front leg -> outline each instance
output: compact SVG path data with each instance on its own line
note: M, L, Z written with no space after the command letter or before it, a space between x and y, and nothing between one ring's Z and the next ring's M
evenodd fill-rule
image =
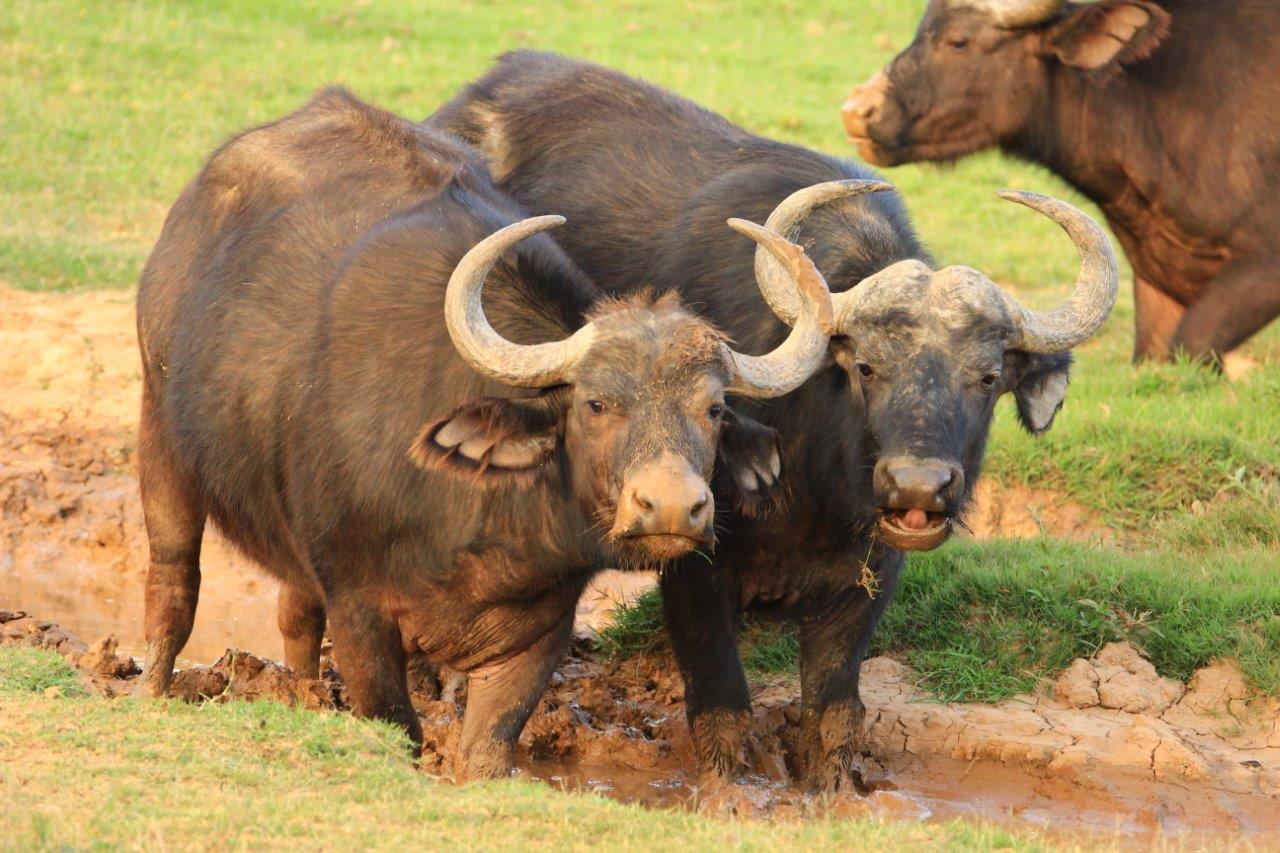
M712 566L695 564L686 559L662 573L661 586L666 624L685 687L687 718L697 756L700 786L713 787L733 780L744 769L742 756L750 720L750 699L746 678L739 658L736 637L737 598L730 572L718 562Z
M469 673L466 706L457 760L457 775L460 781L506 777L511 771L516 742L568 646L573 624L573 610L571 609L558 625L528 648L498 663L478 668Z
M411 703L407 685L405 648L398 622L383 612L376 593L361 594L357 591L330 600L328 610L334 653L354 711L358 716L382 719L398 725L408 733L415 758L421 753L422 731L418 716Z
M828 793L858 790L862 782L856 764L862 745L862 730L865 711L859 692L859 672L877 622L894 595L904 558L900 552L887 551L874 559L878 588L872 596L860 586L851 585L822 599L815 599L802 617L800 627L800 661L802 705L799 764L802 777L813 790Z
M1207 285L1188 309L1174 336L1173 347L1185 350L1189 355L1220 364L1223 356L1237 347L1280 315L1280 258L1272 254L1254 254L1240 257L1225 265Z

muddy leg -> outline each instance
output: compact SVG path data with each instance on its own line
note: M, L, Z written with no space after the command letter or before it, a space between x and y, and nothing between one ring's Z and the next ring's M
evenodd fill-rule
M416 712L411 704L406 681L406 657L399 625L385 615L371 598L356 594L329 601L330 626L335 656L354 711L358 716L382 719L400 725L412 740L414 757L421 754L422 731Z
M717 564L710 568L682 563L664 572L661 581L665 620L685 686L687 716L698 760L699 785L708 788L734 780L743 770L743 751L750 719L750 700L747 683L738 654L735 623L737 614L736 595L727 570Z
M505 777L511 770L516 742L567 647L574 617L571 611L561 624L526 650L500 663L470 671L467 692L467 701L457 759L457 774L459 781Z
M1186 311L1186 307L1141 278L1135 278L1134 286L1135 306L1135 343L1133 361L1138 362L1149 360L1167 360L1171 355L1171 348L1174 334Z
M903 557L896 553L884 557L876 571L880 586L873 599L859 586L821 603L804 617L800 625L802 706L799 769L809 787L820 792L859 791L862 781L857 764L862 745L862 729L865 711L858 689L859 671L875 627L896 588Z
M192 631L200 584L199 556L206 514L196 481L180 468L172 452L149 394L144 392L139 436L138 457L142 501L149 546L149 564L145 584L145 629L147 652L143 672L135 689L137 695L147 697L166 697L172 680L175 660Z
M278 626L284 639L285 663L301 678L318 678L320 650L325 627L325 609L321 591L285 582L280 589L278 603Z

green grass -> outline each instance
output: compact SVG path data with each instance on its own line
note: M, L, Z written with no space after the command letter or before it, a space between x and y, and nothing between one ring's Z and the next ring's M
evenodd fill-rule
M50 653L36 654L27 649L11 647L0 647L0 695L7 695L42 692L50 689L64 695L86 695L73 668L58 655Z
M1126 640L1140 648L1161 674L1183 680L1216 658L1236 659L1250 683L1271 695L1280 695L1280 588L1274 551L1254 549L1193 555L1165 551L1133 553L1041 538L1027 541L955 542L935 552L912 556L894 601L882 619L871 654L892 654L918 670L923 685L944 701L992 701L1031 691L1079 657L1089 657L1107 642ZM750 677L794 671L799 649L795 633L789 626L748 620L741 641L742 660ZM622 656L664 648L660 597L654 591L622 611L616 624L602 632L605 652Z
M685 811L648 811L586 795L552 795L545 786L515 781L462 786L443 784L411 767L403 734L388 725L357 720L349 715L291 710L275 703L182 704L45 696L32 691L55 685L13 676L15 664L25 672L70 672L50 651L14 650L0 664L0 814L0 850L116 849L441 849L648 850L679 846L684 850L847 849L1044 849L1050 846L1034 833L1010 832L977 822L913 824L817 818L797 824L708 819Z
M0 156L0 278L31 290L123 287L132 283L172 201L212 149L230 134L296 108L316 87L342 81L363 96L408 116L423 117L504 50L525 47L553 49L618 67L676 90L759 132L849 156L837 113L842 97L908 42L925 0L901 3L884 0L654 0L537 0L525 3L420 0L391 4L278 0L235 0L225 3L90 3L59 0L11 0L0 15L0 103L6 124ZM926 239L943 259L962 259L1024 286L1069 279L1074 255L1048 223L994 197L995 190L1007 186L1071 194L1039 168L984 155L952 168L908 167L892 171Z

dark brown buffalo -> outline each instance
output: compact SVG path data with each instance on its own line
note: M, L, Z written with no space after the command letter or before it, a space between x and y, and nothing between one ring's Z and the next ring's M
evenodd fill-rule
M922 160L949 161L990 146L1048 167L1101 206L1135 269L1136 359L1167 358L1179 349L1214 362L1280 315L1280 82L1280 4L1270 0L1105 0L1089 4L1066 4L1056 0L932 0L910 46L850 98L842 111L846 127L863 158L887 166Z
M137 326L145 375L138 458L151 559L146 586L147 661L139 693L165 695L176 657L191 631L199 587L201 534L207 516L240 549L281 581L280 620L290 667L314 677L325 618L355 711L398 722L418 741L421 731L406 688L406 655L413 652L471 676L458 767L464 777L500 775L509 768L511 749L569 637L575 603L592 570L602 565L653 566L714 542L713 463L726 472L720 493L748 508L765 504L778 472L777 434L726 408L723 395L772 396L796 387L824 357L831 299L801 250L747 222L735 226L771 247L803 284L806 317L783 345L765 357L742 356L729 348L723 335L669 298L604 299L541 231L562 221L558 216L529 219L498 191L470 149L360 102L342 90L328 90L293 115L236 137L218 150L176 203L141 278ZM542 389L535 395L511 396L511 385Z
M1065 396L1071 348L1101 327L1115 298L1116 272L1111 248L1098 225L1065 204L1030 194L1010 195L1064 225L1085 259L1074 296L1053 311L1028 312L976 270L956 267L932 271L898 200L863 167L754 135L685 99L612 70L548 53L509 53L426 122L470 140L488 155L498 185L524 205L572 214L557 238L567 253L607 290L625 294L642 281L679 294L749 351L768 350L786 335L800 308L777 263L740 240L724 239L726 215L768 218L768 226L804 245L835 293L829 365L793 394L767 403L742 403L784 436L784 506L764 521L729 518L709 571L689 558L663 572L661 584L667 625L686 686L687 711L704 780L718 784L740 771L751 704L734 637L737 615L745 609L793 620L799 627L803 700L800 772L814 786L832 791L855 782L863 708L858 692L859 668L879 616L892 598L906 550L932 549L946 540L978 477L995 403L1005 392L1016 398L1022 425L1036 434L1049 428Z

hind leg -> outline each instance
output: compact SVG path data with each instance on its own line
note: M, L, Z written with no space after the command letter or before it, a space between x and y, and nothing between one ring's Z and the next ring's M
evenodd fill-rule
M145 633L147 641L146 663L135 692L140 696L161 697L167 695L176 658L188 639L193 625L200 584L199 556L206 514L195 479L181 469L160 424L150 395L144 392L138 450L141 493L150 554L145 586Z
M326 620L324 601L320 590L286 581L280 588L278 603L278 625L284 641L285 663L297 676L314 679L319 677L319 660Z

